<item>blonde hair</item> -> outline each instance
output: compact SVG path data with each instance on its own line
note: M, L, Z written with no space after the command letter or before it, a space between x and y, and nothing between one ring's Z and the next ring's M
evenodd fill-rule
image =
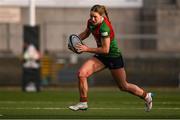
M94 5L91 9L90 11L99 13L102 17L104 15L108 18L109 20L109 18L106 7L102 5Z

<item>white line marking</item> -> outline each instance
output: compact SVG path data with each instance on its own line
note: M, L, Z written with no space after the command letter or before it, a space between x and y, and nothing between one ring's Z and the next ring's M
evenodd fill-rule
M17 108L13 107L0 107L0 109L5 110L65 110L69 108L65 108L61 107L63 108L59 107L31 107L33 108L27 107L28 108L24 107L15 107ZM88 109L97 110L134 110L145 109L143 108L90 108ZM168 108L164 107L160 107L162 108L154 108L152 109L161 110L180 110L180 108L176 107L175 108L167 107Z
M132 110L145 109L143 108L88 108L91 109L95 109L99 110L97 109L102 110L100 109L105 110L128 110L132 109ZM163 110L180 110L180 108L154 108L152 109Z
M50 104L61 103L63 102L57 101L58 102L44 101L0 101L0 104ZM173 101L175 102L152 102L155 104L161 104L165 105L170 104L180 104L180 102L176 101L177 102ZM143 102L121 102L121 104L140 104ZM70 103L70 104L73 102L64 102L66 103ZM106 103L113 103L111 102L103 102Z

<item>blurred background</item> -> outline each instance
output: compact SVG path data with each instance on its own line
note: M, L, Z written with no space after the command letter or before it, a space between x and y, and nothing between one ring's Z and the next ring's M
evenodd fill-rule
M91 1L87 0L36 0L36 4L35 19L36 23L39 27L39 51L41 56L40 61L40 79L41 87L77 87L77 81L76 74L78 69L83 63L87 59L93 55L91 54L82 54L78 55L73 53L67 49L68 36L73 33L78 34L84 30L85 30L87 21L89 17L90 8L95 4L103 4L107 7L110 19L115 31L115 35L124 57L127 73L128 81L142 86L155 87L180 87L180 8L180 0L98 0ZM24 32L23 27L29 24L30 18L29 8L30 0L1 0L0 3L0 87L8 87L10 86L21 87L22 83L23 70L22 68L24 40L23 36ZM89 86L115 86L114 82L108 70L106 70L91 76L89 79ZM95 46L95 44L92 35L84 42L90 46Z

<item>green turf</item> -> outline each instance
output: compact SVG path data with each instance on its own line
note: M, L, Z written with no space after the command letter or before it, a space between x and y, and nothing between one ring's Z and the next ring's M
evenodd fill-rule
M139 99L139 98L127 93L120 92L116 89L108 88L102 88L98 89L92 88L89 93L89 109L86 111L81 111L75 112L68 109L67 110L67 106L71 105L74 103L78 102L78 93L77 89L72 89L47 90L42 92L36 93L25 93L18 90L10 90L0 89L0 119L16 118L20 119L21 118L29 119L33 118L40 119L38 118L49 119L59 118L64 119L69 119L71 118L76 119L83 118L81 119L89 118L94 119L92 118L100 119L98 118L105 119L112 119L116 118L121 119L121 118L126 119L136 118L137 119L180 119L180 89L148 89L155 93L155 97L153 103L153 107L152 111L148 112L144 112L144 104L143 100Z

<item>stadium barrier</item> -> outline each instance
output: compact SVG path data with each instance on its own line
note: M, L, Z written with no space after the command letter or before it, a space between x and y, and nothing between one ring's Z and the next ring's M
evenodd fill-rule
M136 58L125 58L125 63L127 74L127 78L129 82L135 83L141 86L159 86L174 87L178 87L179 85L180 62L180 57L173 57L175 58L169 57L170 58L162 57L153 58L151 57L138 57ZM77 64L70 64L68 58L56 58L55 56L51 56L52 62L53 63L47 63L50 64L50 67L46 65L40 70L43 70L44 73L46 69L50 69L49 72L49 76L51 79L48 84L48 85L67 86L77 85L77 79L76 74L79 68L84 61L85 59L80 57ZM21 60L17 57L13 57L1 58L0 61L0 86L10 86L14 85L18 86L21 85L21 78L22 74L21 65ZM98 73L90 77L89 80L90 85L95 86L110 86L114 85L115 82L111 76L109 71L108 70L104 70L104 71Z

